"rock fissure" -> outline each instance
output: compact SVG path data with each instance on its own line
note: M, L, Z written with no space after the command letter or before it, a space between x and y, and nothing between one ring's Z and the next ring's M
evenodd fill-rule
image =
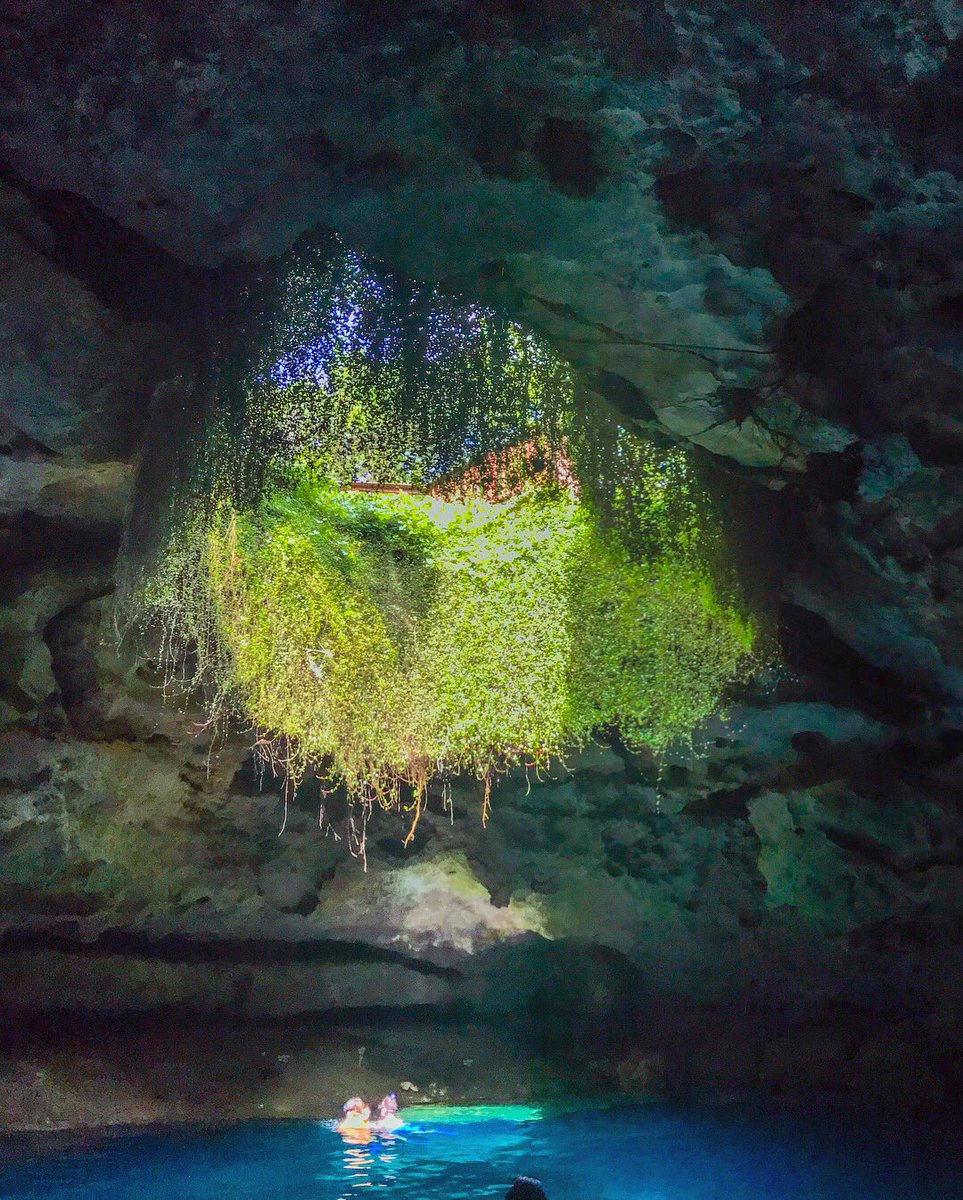
M963 848L935 851L915 858L899 854L889 846L856 831L841 829L828 824L823 824L819 827L828 839L855 856L863 858L897 874L902 875L928 871L938 867L963 867Z

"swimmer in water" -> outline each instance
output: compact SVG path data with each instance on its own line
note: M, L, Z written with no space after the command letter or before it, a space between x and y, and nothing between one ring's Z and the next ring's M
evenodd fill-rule
M528 1176L521 1176L516 1178L506 1195L505 1200L548 1200L540 1181Z
M377 1118L373 1125L374 1129L380 1132L392 1132L403 1126L403 1121L398 1115L398 1103L395 1093L390 1093L381 1100L378 1106Z
M343 1107L343 1116L337 1128L339 1132L350 1132L369 1129L370 1107L359 1097L353 1097L346 1102Z

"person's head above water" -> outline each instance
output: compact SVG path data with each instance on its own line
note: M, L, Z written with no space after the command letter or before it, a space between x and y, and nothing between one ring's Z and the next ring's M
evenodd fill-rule
M381 1120L398 1112L398 1102L395 1093L390 1093L381 1100L378 1106L378 1115Z
M548 1200L541 1182L533 1178L522 1176L516 1178L506 1194L506 1200Z
M343 1113L346 1115L356 1113L370 1113L369 1107L361 1097L352 1097L343 1105Z

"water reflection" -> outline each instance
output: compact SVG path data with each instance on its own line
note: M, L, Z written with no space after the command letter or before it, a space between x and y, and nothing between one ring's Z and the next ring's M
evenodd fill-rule
M396 1164L398 1135L388 1132L376 1134L369 1130L359 1129L342 1132L344 1185L338 1200L349 1200L358 1191L364 1189L389 1190L397 1181Z
M766 1115L750 1108L701 1108L656 1105L599 1110L586 1108L538 1113L518 1109L416 1110L397 1136L370 1130L349 1140L336 1132L336 1123L250 1123L224 1129L171 1129L98 1140L93 1146L46 1151L26 1142L20 1154L0 1160L0 1196L8 1200L184 1200L185 1196L238 1200L374 1200L376 1191L386 1200L475 1200L501 1197L514 1176L527 1173L541 1179L553 1200L824 1200L963 1200L963 1170L956 1151L959 1141L958 1121L920 1127L904 1119L883 1122L878 1115L852 1109L805 1115L796 1111Z

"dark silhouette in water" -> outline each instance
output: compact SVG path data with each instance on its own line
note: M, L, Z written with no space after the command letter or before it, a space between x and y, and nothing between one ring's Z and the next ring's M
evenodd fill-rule
M546 1194L539 1180L524 1176L516 1178L507 1193L505 1200L547 1200Z

